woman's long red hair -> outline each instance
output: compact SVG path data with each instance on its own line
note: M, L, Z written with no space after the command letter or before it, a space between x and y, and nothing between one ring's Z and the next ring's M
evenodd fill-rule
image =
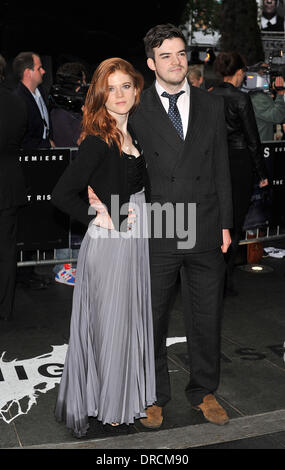
M132 79L137 92L134 105L130 112L133 111L139 102L141 92L144 84L144 80L141 74L135 70L133 66L128 62L120 58L111 58L104 61L99 65L94 73L86 98L84 106L82 125L82 131L79 140L79 144L88 135L99 135L109 146L114 143L118 146L121 153L121 141L122 135L116 125L116 121L108 112L105 106L109 94L108 79L111 74L118 70L129 75Z

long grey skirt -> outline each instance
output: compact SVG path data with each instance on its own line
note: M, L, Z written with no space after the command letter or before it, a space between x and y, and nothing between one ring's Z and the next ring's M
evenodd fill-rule
M119 232L102 228L91 224L83 240L79 254L77 266L76 281L74 289L69 344L55 410L55 416L58 421L64 421L77 437L85 435L89 426L87 417L97 417L103 424L120 423L130 424L137 418L146 417L145 408L156 401L153 337L148 243L146 227L145 197L142 191L131 196L130 205L135 204L136 221L128 232Z

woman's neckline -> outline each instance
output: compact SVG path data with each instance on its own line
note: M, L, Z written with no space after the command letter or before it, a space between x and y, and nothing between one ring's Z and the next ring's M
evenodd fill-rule
M134 154L129 154L123 151L123 154L127 156L128 157L132 157L136 159L140 158L142 156L141 153L137 156L133 155Z

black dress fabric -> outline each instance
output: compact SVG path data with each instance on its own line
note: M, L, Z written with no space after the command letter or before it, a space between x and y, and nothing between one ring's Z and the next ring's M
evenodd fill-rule
M127 164L128 184L129 193L134 194L142 190L143 186L143 174L144 164L142 156L136 157L132 155L129 155L124 153L125 158L127 158Z

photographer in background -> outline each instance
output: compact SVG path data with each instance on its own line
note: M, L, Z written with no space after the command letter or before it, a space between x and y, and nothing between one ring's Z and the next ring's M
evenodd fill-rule
M56 147L78 147L77 142L81 131L82 109L84 103L87 90L86 77L86 69L80 62L70 62L64 64L57 69L55 84L51 87L50 97L51 109L50 116L53 128L53 134L54 142ZM55 265L54 270L56 276L54 281L72 286L74 285L75 281L76 270L70 262L62 265ZM76 232L78 231L74 225L71 237L73 245L80 245L82 239L82 235ZM57 259L64 259L69 258L69 248L55 250ZM79 250L80 249L72 249L72 258L77 258Z
M70 62L61 65L57 71L55 84L51 87L50 98L51 110L50 115L54 130L54 142L56 147L77 147L77 141L81 131L82 109L87 91L86 78L86 69L80 62Z
M275 100L272 95L268 86L268 91L264 91L264 89L251 90L249 94L251 98L254 110L259 133L261 141L270 141L274 140L274 125L285 122L285 107L284 94L285 96L284 80L282 76L276 76L272 83L272 90L276 95ZM269 73L269 66L265 63L261 64L257 73L262 78Z

